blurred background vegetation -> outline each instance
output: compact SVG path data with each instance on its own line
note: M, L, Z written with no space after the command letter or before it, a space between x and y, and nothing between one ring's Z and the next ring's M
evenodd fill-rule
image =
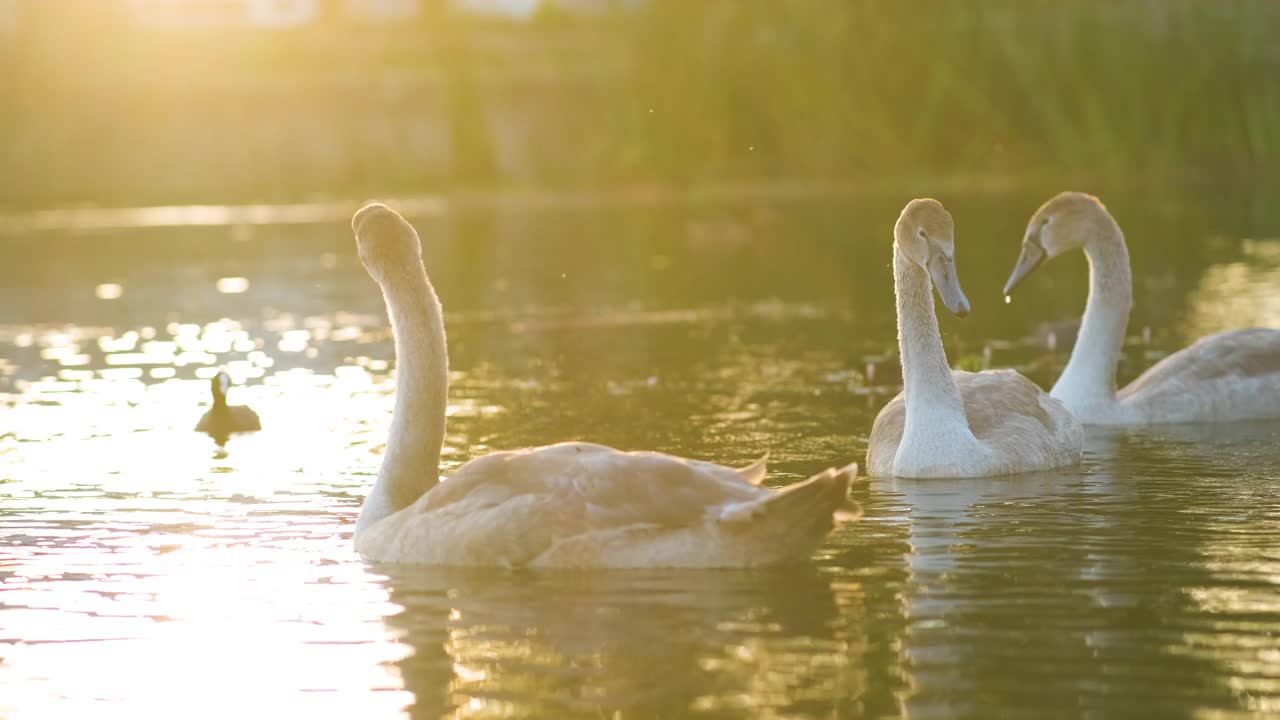
M0 0L0 163L0 210L92 205L297 201L450 190L676 190L719 184L857 185L944 176L975 185L1013 177L1138 185L1213 181L1263 174L1280 156L1280 5L1271 0L1076 0L893 0L542 0L58 0Z

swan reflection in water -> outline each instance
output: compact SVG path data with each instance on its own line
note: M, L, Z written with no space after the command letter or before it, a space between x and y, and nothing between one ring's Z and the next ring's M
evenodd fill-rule
M856 586L837 593L821 571L810 567L756 571L663 571L521 572L378 565L373 570L385 574L392 602L404 609L385 621L413 651L399 665L405 686L415 698L410 717L431 719L455 712L459 715L564 716L571 715L678 716L694 711L800 712L806 715L844 716L861 703L869 685L856 655L868 643Z
M1221 619L1280 608L1270 583L1251 590L1218 591L1234 577L1274 578L1280 568L1267 547L1245 553L1238 538L1267 520L1266 502L1253 517L1239 515L1232 504L1241 492L1270 493L1264 469L1271 465L1280 422L1087 429L1084 467L988 479L874 479L869 492L900 499L910 510L904 614L908 624L903 651L917 689L904 704L910 716L981 716L985 707L1001 707L1030 716L1095 696L1142 714L1176 716L1179 699L1174 695L1154 700L1115 667L1156 667L1164 677L1224 678L1242 670L1224 666L1251 652L1247 636L1207 645L1200 634L1204 617L1217 613ZM1227 684L1196 682L1194 691L1206 702L1231 705L1235 690ZM1024 646L1050 649L1040 657L1012 660Z

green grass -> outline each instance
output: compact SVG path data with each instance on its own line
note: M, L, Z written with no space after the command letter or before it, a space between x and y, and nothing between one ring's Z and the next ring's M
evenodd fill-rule
M644 145L652 169L663 175L693 177L894 173L1087 173L1111 176L1242 173L1266 167L1280 151L1280 85L1274 82L1280 59L1268 42L1280 27L1274 4L1263 2L979 2L829 2L750 0L721 4L657 0L643 21L629 28L638 58L630 89L634 113L649 105L668 117L624 140Z

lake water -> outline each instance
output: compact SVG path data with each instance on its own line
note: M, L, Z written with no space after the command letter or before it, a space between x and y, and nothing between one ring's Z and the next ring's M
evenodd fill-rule
M353 521L378 465L392 406L394 356L377 289L360 267L343 221L243 227L29 229L0 237L0 716L11 718L120 717L787 717L1248 717L1280 714L1280 423L1091 433L1081 468L1011 478L943 481L861 480L854 493L866 517L834 534L809 566L780 571L539 573L368 566L351 551ZM775 485L863 456L874 413L897 390L890 250L892 225L906 195L815 200L597 209L583 207L430 213L418 219L429 270L446 306L453 373L445 470L487 451L578 438L741 465L770 451ZM1135 270L1135 306L1122 380L1203 332L1280 320L1280 215L1264 197L1222 192L1208 208L1188 198L1133 192L1104 197L1128 233ZM1044 267L1007 306L999 295L1027 219L1047 193L942 197L957 219L958 272L975 309L970 319L940 318L952 364L1014 366L1046 385L1064 361L1070 323L1083 306L1087 281L1082 255ZM257 409L265 429L218 446L190 429L207 407L207 377L222 365L237 379L230 401Z

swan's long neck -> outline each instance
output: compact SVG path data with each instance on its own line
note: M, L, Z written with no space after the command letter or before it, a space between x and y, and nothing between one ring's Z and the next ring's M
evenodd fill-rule
M1116 370L1125 337L1128 318L1132 303L1132 291L1129 259L1123 234L1113 220L1107 219L1084 245L1090 269L1090 289L1079 335L1067 365L1051 392L1052 396L1064 401L1074 411L1086 404L1112 402L1116 393Z
M948 365L936 318L931 281L925 269L906 256L894 243L894 269L899 343L906 404L906 423L904 437L916 427L931 433L950 429L972 437L963 408L963 402Z
M421 264L381 283L393 331L397 365L396 400L389 437L379 475L362 509L357 528L377 521L411 504L438 483L440 451L444 435L448 384L448 355L441 306Z

